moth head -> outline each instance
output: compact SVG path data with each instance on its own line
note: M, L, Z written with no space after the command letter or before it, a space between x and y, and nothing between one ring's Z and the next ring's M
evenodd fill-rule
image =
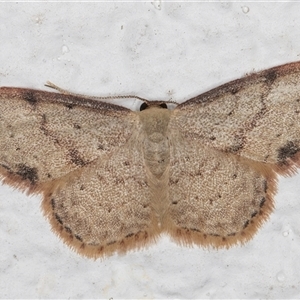
M150 108L153 107L165 109L168 109L167 102L159 101L146 101L148 102L143 102L140 107L140 111L142 111Z

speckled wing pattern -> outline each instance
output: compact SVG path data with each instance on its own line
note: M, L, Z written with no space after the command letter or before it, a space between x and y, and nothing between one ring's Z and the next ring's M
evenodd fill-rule
M198 141L194 142L183 140L181 144L181 150L177 148L171 161L169 186L170 204L167 216L168 232L175 240L183 244L213 245L219 247L223 246L227 247L238 242L245 242L253 235L272 210L273 206L272 197L274 193L274 178L271 171L261 170L242 160L233 155L229 155L205 146L200 146Z
M235 243L249 240L273 210L273 197L276 191L276 174L293 175L299 165L300 135L300 63L296 62L266 70L226 84L189 100L177 106L170 121L170 131L179 130L180 139L176 144L183 148L175 147L170 170L170 234L182 243L194 243L204 245L228 246Z
M181 133L190 138L200 140L207 145L219 150L234 154L260 162L279 166L278 170L286 171L288 166L292 166L297 160L296 154L300 148L299 125L300 103L300 90L299 86L300 78L300 63L296 62L266 70L229 83L187 101L178 106L174 114L174 123L178 126L185 120L185 125L181 129Z
M41 193L43 197L42 207L54 231L70 246L82 255L95 258L144 246L157 240L160 234L167 233L179 244L225 247L248 241L273 211L273 197L276 191L276 174L293 175L299 166L300 132L300 61L260 72L226 84L189 100L177 106L173 111L166 109L163 101L147 102L148 108L139 112L134 112L120 106L77 96L18 88L0 88L0 174L3 182L31 193Z
M117 246L123 251L151 240L151 231L145 231L145 227L151 222L150 201L143 164L142 152L138 151L136 131L138 127L136 115L126 108L96 101L56 93L14 88L0 88L0 173L4 182L32 193L42 193L44 198L42 206L45 214L49 219L53 229L67 244L83 254L94 257L113 252Z

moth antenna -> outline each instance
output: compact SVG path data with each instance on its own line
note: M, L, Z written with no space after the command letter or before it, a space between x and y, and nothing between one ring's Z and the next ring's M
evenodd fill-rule
M137 99L144 102L149 105L151 105L151 101L135 95L125 95L105 96L104 97L98 96L91 96L75 93L68 91L59 87L53 83L49 81L47 81L45 85L46 86L48 87L56 90L63 94L86 98L86 99L103 100L122 99ZM175 101L169 100L166 101L161 101L161 102L174 104L177 105L179 104Z
M148 100L135 95L124 95L106 96L103 97L99 96L91 96L75 93L68 91L59 87L53 83L49 81L47 81L45 85L46 86L56 90L63 94L86 98L88 99L101 100L123 99L130 98L137 99L147 103L152 102Z

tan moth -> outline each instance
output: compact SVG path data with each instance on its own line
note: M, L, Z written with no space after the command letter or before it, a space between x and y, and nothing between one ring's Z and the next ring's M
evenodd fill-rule
M248 241L272 212L277 174L292 175L299 166L300 132L300 61L265 70L228 83L180 104L173 110L168 110L163 101L146 102L138 113L123 107L80 96L27 89L2 87L0 93L0 172L3 182L30 193L42 193L42 208L53 229L64 242L83 255L94 258L145 246L157 240L161 234L166 233L182 245L195 245L219 247L227 247Z

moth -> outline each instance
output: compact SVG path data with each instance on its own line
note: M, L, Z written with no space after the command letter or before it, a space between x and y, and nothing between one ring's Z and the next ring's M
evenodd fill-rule
M42 209L54 232L68 245L82 255L93 258L110 255L116 252L123 253L131 249L144 247L156 241L161 234L168 234L178 244L220 247L226 247L247 242L268 218L274 207L277 174L292 176L299 166L300 132L300 62L294 62L259 72L225 84L179 104L174 110L169 110L165 102L144 100L140 111L132 111L126 108L86 97L71 94L2 86L0 93L0 174L3 182L30 194L35 193L42 195Z

